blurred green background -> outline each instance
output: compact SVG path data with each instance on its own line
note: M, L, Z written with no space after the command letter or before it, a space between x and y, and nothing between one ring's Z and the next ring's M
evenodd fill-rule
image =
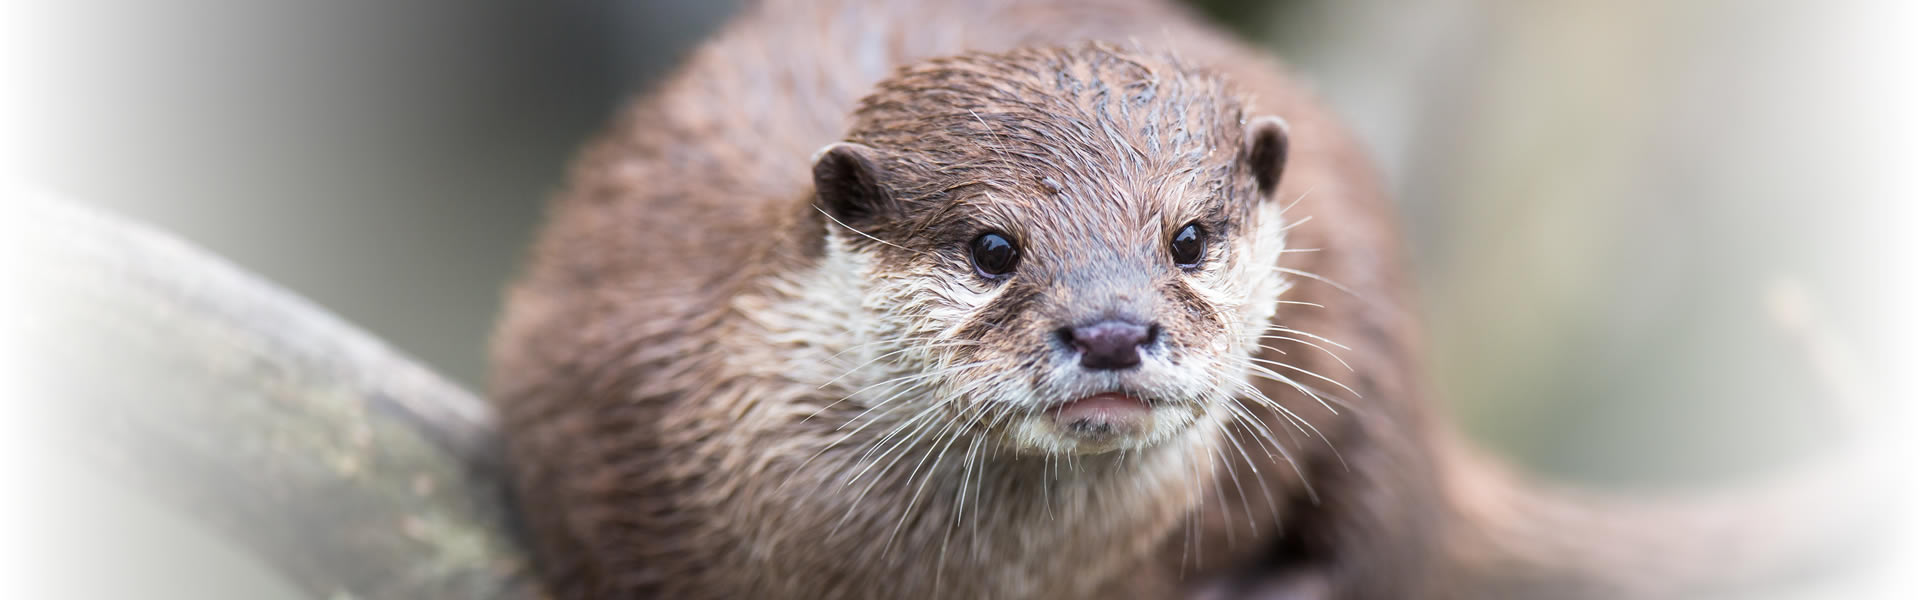
M1368 142L1392 181L1418 277L1432 373L1452 411L1477 438L1526 465L1561 478L1614 486L1685 487L1762 470L1817 447L1834 431L1830 395L1797 343L1768 312L1769 291L1785 285L1808 291L1829 333L1855 350L1871 387L1911 372L1901 340L1882 318L1904 309L1899 289L1914 269L1901 258L1912 140L1888 133L1913 98L1882 86L1914 77L1912 56L1889 52L1913 23L1889 17L1901 3L1869 1L1295 0L1267 3L1206 0L1198 5L1228 27L1285 57ZM12 91L0 103L0 181L43 188L167 228L315 300L477 390L483 384L485 341L503 289L574 149L735 8L728 2L251 2L204 0L146 3L87 0L0 7L0 65ZM221 596L263 595L240 577ZM140 584L164 589L169 569L159 567Z

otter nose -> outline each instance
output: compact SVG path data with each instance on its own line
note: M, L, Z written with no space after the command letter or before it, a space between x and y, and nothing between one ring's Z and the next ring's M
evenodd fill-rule
M1068 345L1081 353L1080 363L1083 368L1102 370L1114 370L1131 368L1140 364L1140 351L1142 347L1152 342L1159 328L1118 320L1108 320L1086 325L1060 329L1059 334Z

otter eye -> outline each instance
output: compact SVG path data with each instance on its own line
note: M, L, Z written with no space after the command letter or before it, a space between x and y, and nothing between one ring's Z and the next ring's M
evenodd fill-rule
M1018 248L1006 237L997 233L986 233L974 239L970 246L971 258L977 270L984 276L991 278L998 278L1012 271L1019 261L1020 255Z
M1205 232L1195 223L1190 223L1178 230L1170 242L1170 252L1177 265L1184 268L1191 268L1196 267L1203 257L1206 247L1206 241Z

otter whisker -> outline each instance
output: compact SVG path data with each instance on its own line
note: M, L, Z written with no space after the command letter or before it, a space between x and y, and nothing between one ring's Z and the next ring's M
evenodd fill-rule
M911 432L901 437L877 459L868 460L885 442L876 442L855 465L866 464L861 472L851 476L846 484L850 486L888 455L893 456L859 492L850 504L847 511L833 529L834 533L857 512L864 498L879 485L910 452L898 451L904 446L925 443L937 444L940 437L944 435L947 427L951 427L951 421L941 426L941 421L931 417L939 413L943 408L935 403L913 416ZM903 428L898 426L895 432L889 432L889 438Z
M1272 430L1261 420L1254 417L1236 398L1248 398L1280 415L1298 430L1304 420L1280 403L1268 397L1255 386L1243 380L1237 380L1233 382L1238 390L1237 396L1230 396L1219 404L1227 409L1229 414L1245 428L1263 438L1274 451L1266 453L1270 459L1277 453L1301 479L1304 488L1317 504L1317 495L1305 471L1293 455L1273 434ZM1275 507L1276 517L1279 510Z
M1313 342L1296 338L1285 336L1263 336L1259 339L1269 339L1287 341L1298 343L1312 347L1324 353L1329 357L1333 359L1350 372L1356 372L1353 367L1337 354L1320 345ZM1287 353L1271 346L1262 344L1260 347L1285 354Z
M938 406L934 405L922 410L904 421L898 422L884 434L866 445L866 450L854 459L851 454L842 471L861 465L866 465L857 472L848 477L843 487L852 486L871 469L878 465L878 460L871 460L876 452L880 451L890 440L894 440L894 446L882 453L883 457L919 435L924 427L934 422L930 420L922 421L937 412ZM843 436L827 447L832 448L871 425L883 419L875 418ZM871 484L862 490L861 497L872 488ZM909 431L910 426L913 433L902 437L901 434ZM889 463L883 470L891 468L893 463Z
M985 439L984 436L974 436L963 456L962 465L962 473L956 495L953 519L957 521L966 516L967 500L966 493L972 484L971 475L975 465L974 461L981 442Z
M829 407L844 401L869 389L883 385L907 383L933 378L944 377L990 364L990 361L978 361L978 362L948 367L931 371L892 378L860 389L828 405ZM897 394L880 401L869 407L861 413L840 426L836 430L843 428L848 424L859 420L897 398ZM822 411L828 407L823 407Z
M921 336L890 337L851 345L827 357L830 360L835 360L850 352L874 346L896 344L927 342L942 342L958 344L975 344L979 343L971 340L948 340L932 335Z
M1348 346L1322 336L1301 330L1295 329L1276 323L1268 327L1265 331L1276 331L1284 333L1303 336L1329 344L1346 351L1350 351L1353 349Z
M960 371L977 366L980 362L956 367L952 367L939 371L907 375L893 378L861 388L817 409L804 418L802 422L808 421L863 392L884 385L896 385L933 377L951 375ZM878 402L867 409L868 413L896 398L897 394ZM851 420L856 420L866 415L865 411Z
M1185 512L1185 528L1179 574L1183 579L1190 554L1197 554L1195 549L1197 532L1199 521L1198 514L1205 502L1196 502L1194 506ZM1192 474L1191 480L1195 488L1196 497L1205 490L1198 489L1204 485L1199 461L1207 457L1203 454L1196 453L1190 456L1188 462L1189 470Z
M936 413L938 406L932 406L914 417L910 422L915 423L910 434L900 437L893 448L888 449L883 455L893 456L854 498L849 505L847 510L830 531L828 535L833 535L856 514L862 502L874 488L878 486L888 473L909 453L896 451L904 444L915 444L925 442L928 429L937 425L938 420L925 417ZM863 458L853 464L867 464L861 472L851 477L846 484L850 486L879 462L868 462ZM874 450L885 443L875 442ZM872 453L870 448L868 455Z
M1219 404L1227 413L1231 420L1243 426L1259 428L1253 433L1259 433L1262 437L1254 438L1256 449L1260 450L1269 460L1279 457L1276 452L1284 453L1286 449L1280 445L1277 439L1272 436L1271 431L1244 406L1229 396L1221 400ZM1262 445L1262 441L1269 442Z
M850 486L856 483L880 462L875 458L875 452L879 452L880 457L895 455L894 462L898 461L900 456L896 451L902 447L915 442L917 437L925 432L917 428L907 435L899 435L906 431L897 426L886 434L881 436L860 458L856 464L866 465L851 476L845 485ZM913 420L924 419L941 411L946 407L937 403L932 403L914 415ZM881 451L890 439L893 439L893 445ZM886 468L890 469L894 463L890 461ZM935 422L930 420L928 424Z
M1362 297L1357 293L1347 287L1324 276L1306 271L1289 267L1273 267L1273 271L1312 279L1328 285L1357 299Z
M1313 503L1319 504L1319 496L1308 474L1293 455L1272 434L1270 428L1263 426L1258 420L1248 416L1248 421L1243 424L1263 436L1279 453L1280 457L1285 461L1301 480L1303 488ZM1268 397L1254 386L1243 384L1241 397L1256 399L1261 405L1275 410L1298 428L1303 420L1282 405ZM1325 441L1325 436L1319 436Z
M1284 384L1315 400L1332 414L1339 414L1338 410L1334 408L1334 403L1330 401L1328 396L1311 389L1292 378L1256 363L1265 362L1273 362L1249 357L1248 370L1256 376L1261 377Z
M980 444L986 438L976 435L969 445L963 460L963 469L955 499L955 510L944 531L940 545L939 558L935 576L934 596L938 597L943 585L943 574L947 563L946 558L951 542L952 534L959 520L963 518L966 510L967 490L972 483L971 476L973 472ZM978 518L976 513L974 520L974 539L978 539Z
M910 497L900 519L889 535L887 541L883 546L882 555L888 554L895 540L917 504L917 500L925 490L955 441L962 436L956 435L948 436L947 432L966 419L952 419L936 436L936 440L944 436L947 440L944 445L930 444L927 452L907 476L908 485L912 485L912 481L921 472L921 468L930 457L933 462L926 475ZM971 407L962 413L972 412L975 407ZM978 407L984 407L986 403L981 403ZM936 445L940 446L935 452Z
M975 482L972 488L974 510L971 516L971 543L977 544L983 539L980 532L980 524L982 516L986 509L983 496L987 483L988 467L986 463L990 449L987 444L985 436L980 436L975 438L979 445L974 462L974 467L969 470L975 473Z
M1314 217L1311 215L1302 218L1288 223L1281 227L1280 231L1284 233L1312 221Z
M1278 520L1279 511L1271 490L1260 471L1257 465L1237 438L1231 432L1226 421L1219 421L1222 434L1226 436L1230 446L1242 456L1258 483L1273 517ZM1234 478L1236 489L1240 486L1239 480L1229 464L1229 475ZM1250 529L1256 529L1249 507L1248 514L1248 521ZM1245 494L1241 491L1241 501L1244 506L1250 506ZM1235 414L1235 419L1248 418L1243 415ZM1240 410L1237 406L1229 411Z
M911 253L924 255L925 253L920 251L911 249L886 241L846 224L835 217L825 209L816 204L812 207L818 212L834 223L839 225L844 228L878 243Z
M1269 460L1278 457L1291 460L1290 450L1276 438L1264 419L1258 418L1249 407L1231 397L1221 404L1228 409L1230 415L1237 424L1258 435L1255 439L1257 448L1261 450ZM1258 407L1274 409L1275 413L1297 428L1297 417L1265 396L1252 386L1242 383L1241 390L1249 400L1253 400ZM1281 428L1297 446L1298 440L1293 430ZM1264 445L1257 442L1266 441Z
M882 470L890 470L906 453L896 453L902 445L911 442L917 443L924 435L925 425L915 429L914 434L902 438L883 454L892 454L896 457ZM915 418L921 418L944 410L946 405L941 402L932 402L927 408L922 410ZM949 430L956 431L955 426L964 421L964 418L957 418L948 422L934 436L936 440L946 435ZM895 432L890 432L887 436L883 436L880 441L876 443L873 449L868 451L867 455L862 457L862 461L866 461L879 446L884 444L887 438L893 436ZM861 493L862 497L877 484L880 479L876 477ZM872 468L874 464L870 463L859 473L855 474L852 480L856 480L865 474L867 470ZM973 366L988 364L994 361L981 361ZM971 390L978 384L969 386L963 390Z
M1042 493L1042 508L1047 519L1050 523L1055 520L1052 510L1053 501L1051 497L1051 490L1057 482L1058 478L1057 471L1057 464L1052 453L1044 454L1042 469L1043 473L1051 473L1051 481L1041 481L1039 486Z
M1255 362L1289 369L1332 384L1342 389L1357 398L1362 398L1362 395L1347 385L1313 371L1283 362L1257 358L1250 358Z
M935 401L904 423L898 425L874 442L856 464L868 465L850 478L846 485L852 485L878 462L869 462L873 455L891 439L903 432L906 425L936 413L944 409L944 404ZM922 428L916 428L914 433L896 440L892 447L887 449L882 455L892 454L903 445L915 439L923 433ZM993 361L981 361L974 363L950 368L942 371L948 373L989 364ZM891 469L892 465L898 461L901 455L895 455L894 461L888 463L886 469ZM862 492L862 496L872 488L872 483ZM871 423L861 425L862 429ZM879 408L879 404L873 408Z
M1318 308L1325 308L1324 305L1317 303L1304 301L1284 300L1275 299L1275 304L1290 305L1297 305Z
M866 449L846 467L864 465L859 471L849 476L843 486L852 486L870 470L879 464L875 456L876 451L881 458L892 454L901 446L910 443L922 433L921 429L937 421L929 420L943 408L933 403L905 420L898 422L885 433L866 445ZM890 440L894 445L888 446ZM877 417L873 422L879 422Z
M867 428L882 419L875 418L866 421L833 441L825 445L801 462L776 490L784 490L785 486L791 481L793 476L799 473L814 460L830 450L839 447L849 439L858 435ZM847 424L862 420L875 411L887 406L893 401L913 389L910 384L913 378L903 378L889 380L893 385L887 389L892 390L897 386L908 385L905 389L897 390L849 420ZM823 411L851 397L849 395L825 406L802 419L803 423L819 415ZM886 438L882 437L876 444L883 443ZM844 428L846 423L837 428Z
M1259 406L1269 408L1275 411L1284 418L1287 424L1292 426L1291 430L1285 429L1290 440L1298 441L1294 436L1295 431L1301 434L1308 433L1307 429L1312 424L1283 404L1270 398L1256 386L1248 382L1241 381L1237 386L1240 392L1245 393L1252 392L1248 397L1257 401ZM1246 366L1251 370L1257 369L1264 370L1264 368L1250 364Z
M1231 481L1243 507L1250 505L1244 491L1244 487L1237 476L1237 470L1232 467L1231 461L1222 448L1216 445L1209 448L1209 452L1218 456L1220 461L1228 475L1225 479L1218 477L1217 472L1213 478L1216 490L1214 495L1221 500L1223 518L1229 512L1224 504L1223 488L1226 481ZM1215 425L1228 440L1232 444L1237 445L1237 441L1232 440L1232 435L1225 421L1216 421ZM1233 527L1227 527L1227 534L1229 547L1235 546L1235 537L1233 533ZM1247 512L1249 530L1257 530L1252 514ZM1243 456L1250 464L1252 459L1241 450Z
M1235 434L1229 427L1229 421L1217 421L1221 434L1246 463L1246 467L1254 472L1254 481L1260 484L1261 495L1267 506L1267 513L1277 521L1281 518L1281 509L1273 496L1273 488L1261 474L1260 467L1242 445ZM1220 403L1231 416L1238 427L1246 427L1250 433L1257 433L1268 439L1280 456L1300 474L1300 481L1306 485L1306 475L1294 461L1291 454L1259 421L1230 398ZM1260 530L1252 512L1252 502L1246 501L1246 492L1240 492L1240 506L1246 507L1246 522L1251 533L1257 534ZM1221 449L1221 467L1228 469L1227 474L1235 480L1235 487L1240 487L1240 482L1233 468L1233 464ZM1260 448L1269 461L1276 457L1274 452ZM1233 545L1233 534L1230 529L1226 544ZM1255 444L1258 446L1258 437ZM1311 491L1311 485L1307 486Z
M1332 451L1344 470L1348 468L1346 463L1337 446L1315 426L1291 412L1277 402L1268 397L1255 386L1248 385L1247 388L1266 402L1279 408L1296 421L1298 425L1303 425L1317 437Z
M816 389L823 389L856 372L861 369L881 360L903 353L918 350L948 347L962 347L979 346L978 342L967 340L947 340L929 344L915 345L899 348L879 355L856 366L818 386ZM918 338L908 338L897 340L887 340L887 342L908 343L923 341ZM833 357L837 358L853 348L836 353ZM870 343L857 346L862 347L875 345L879 343ZM925 338L930 341L937 338Z
M881 556L888 555L899 533L912 515L918 499L933 480L933 476L953 445L961 436L956 435L948 436L944 430L936 435L934 443L929 445L928 450L907 476L906 485L915 488L906 505L901 511L900 517L883 546ZM913 482L929 459L933 461L931 467L927 468L926 475L916 487ZM946 438L945 444L938 443L940 438Z
M1362 406L1352 403L1341 397L1286 376L1260 365L1254 364L1248 364L1248 373L1257 378L1284 384L1309 397L1319 402L1331 412L1338 414L1328 403L1355 412L1362 412Z
M1218 446L1208 447L1208 453L1216 457L1215 469L1209 470L1208 474L1214 489L1214 493L1204 495L1211 495L1218 506L1223 522L1229 523L1225 530L1229 549L1237 546L1235 528L1231 524L1231 513L1224 490L1226 480L1218 476L1217 469L1226 469L1231 476L1233 470L1223 451ZM1244 494L1242 494L1242 503L1245 504ZM1234 482L1238 489L1237 478ZM1204 480L1200 485L1205 486Z
M977 469L979 478L973 487L975 497L974 502L975 509L972 515L972 533L971 542L977 544L982 540L979 529L980 515L984 508L980 495L985 484L986 468L982 466ZM1004 407L992 410L998 414L986 425L989 430L999 427L1003 421L1012 417L1014 411ZM979 448L979 456L971 459L976 463L985 459L985 454L988 450L985 436L978 436L974 439Z
M1313 192L1317 189L1318 184L1316 183L1303 192L1293 200L1281 208L1279 214L1284 215L1290 211Z

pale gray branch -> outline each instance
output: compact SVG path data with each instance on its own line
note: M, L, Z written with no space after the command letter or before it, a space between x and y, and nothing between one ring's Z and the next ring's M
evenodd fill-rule
M0 192L8 294L25 307L0 317L0 335L27 350L16 367L30 378L26 401L47 414L55 450L189 514L251 550L314 598L537 598L524 551L513 532L504 494L491 409L478 398L311 303L167 235L80 206L25 194Z

